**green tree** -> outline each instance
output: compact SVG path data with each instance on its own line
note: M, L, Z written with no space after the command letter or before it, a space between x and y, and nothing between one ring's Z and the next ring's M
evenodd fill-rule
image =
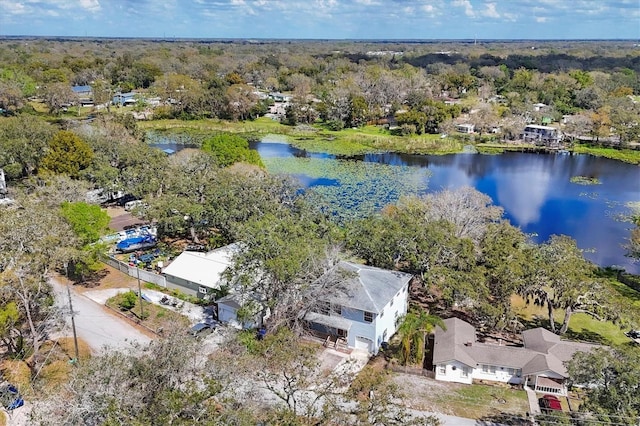
M302 296L308 291L309 285L327 272L337 260L332 257L332 240L330 232L331 226L327 223L309 216L284 213L280 215L267 214L244 223L238 231L237 240L242 242L242 250L234 256L233 265L228 271L228 275L232 280L232 287L242 287L259 296L263 302L263 316L268 308L270 312L269 327L276 328L284 324L297 323Z
M99 237L107 231L110 218L106 211L100 208L100 206L83 202L76 202L74 203L64 202L61 207L62 216L69 222L72 228L83 244L89 244L98 241Z
M249 144L247 140L239 136L231 134L220 134L204 141L202 147L203 150L212 154L220 166L225 167L233 164L237 162L245 162L251 164L257 165L262 167L263 165L259 155L256 151L249 148Z
M511 297L523 285L524 281L526 266L529 261L528 255L530 250L530 244L522 231L505 222L497 224L490 224L479 245L480 251L478 262L481 268L489 296L486 300L482 301L480 310L483 314L484 320L494 327L500 329L506 328L512 324L515 316L511 308Z
M400 320L402 321L397 331L401 344L401 360L404 365L413 364L422 366L424 360L426 339L426 335L432 331L437 325L445 329L444 323L439 317L430 315L425 310L411 310Z
M42 167L48 170L56 173L65 174L75 178L79 177L80 171L84 170L91 164L93 157L93 152L88 144L74 133L69 131L60 131L53 136L49 144L48 151L42 161Z
M620 424L632 426L637 425L640 414L640 394L638 390L640 386L640 351L633 347L619 347L617 348L600 348L587 352L577 352L567 364L567 368L570 383L583 386L583 390L586 395L584 403L580 405L580 411L586 413L585 420L588 425L590 417L596 424Z
M0 80L0 112L4 114L14 114L24 106L25 102L25 98L16 82L4 82Z
M579 312L585 313L599 319L606 318L609 314L606 303L607 293L606 288L594 276L594 265L587 261L573 239L567 236L559 236L553 235L549 241L532 249L524 283L519 292L527 301L546 307L551 331L563 334L567 331L571 317L574 313ZM564 317L559 330L556 329L554 317L557 309L564 310Z
M16 333L10 334L15 349L31 352L37 355L48 331L45 322L54 311L52 290L48 282L49 270L56 268L61 268L75 252L77 242L69 226L58 214L58 210L40 201L35 197L18 194L17 198L23 208L17 209L0 209L0 286L0 306L6 307L12 302L18 306L20 314L19 320L14 326ZM36 357L36 362L43 361Z
M42 119L29 115L25 114L0 120L0 167L4 168L12 179L33 175L37 170L42 158L45 154L48 144L55 132L55 128ZM14 172L10 173L11 168Z
M75 103L78 99L68 83L52 83L43 88L43 98L45 103L49 109L49 114L59 114L66 108Z

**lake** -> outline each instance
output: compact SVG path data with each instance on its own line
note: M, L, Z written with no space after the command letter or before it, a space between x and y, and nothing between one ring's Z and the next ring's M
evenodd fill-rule
M640 167L612 160L585 155L516 153L510 152L498 155L460 154L439 156L384 153L363 155L348 159L341 159L331 155L300 150L280 141L263 140L251 144L260 154L268 170L273 173L282 173L296 177L304 187L336 199L335 204L326 206L342 214L361 209L368 211L377 210L385 204L395 202L401 196L471 186L490 196L495 204L504 208L506 218L538 242L546 241L552 234L565 234L575 239L587 258L599 265L621 267L632 273L640 274L640 264L626 257L623 245L629 237L632 224L619 219L630 212L629 203L640 202ZM577 176L596 178L600 184L584 185L571 182L571 178Z

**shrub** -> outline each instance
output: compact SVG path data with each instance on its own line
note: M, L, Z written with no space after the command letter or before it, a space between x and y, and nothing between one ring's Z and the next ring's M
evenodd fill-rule
M132 291L130 291L123 294L119 303L120 308L123 310L130 310L135 306L136 302L138 296Z

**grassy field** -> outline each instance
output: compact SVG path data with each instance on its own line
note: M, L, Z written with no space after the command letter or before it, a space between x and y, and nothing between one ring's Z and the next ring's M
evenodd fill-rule
M246 137L258 139L270 134L275 134L285 136L287 142L299 148L314 152L325 152L337 155L352 156L372 152L384 152L388 151L421 154L443 154L461 152L463 148L463 143L454 138L442 138L438 135L393 136L386 130L376 126L366 126L362 128L332 131L319 126L287 126L265 117L253 121L241 122L232 122L221 120L197 120L193 121L163 120L143 122L138 123L142 129L164 132L206 133L227 132L242 134Z
M136 299L135 305L130 310L124 310L120 308L120 304L126 293L121 293L107 300L106 306L121 312L133 321L146 327L151 330L157 330L162 329L166 330L185 329L189 326L189 320L184 316L158 305L143 301L142 311L144 312L144 319L141 319L141 313L140 300Z
M584 313L577 313L572 315L569 325L567 336L575 339L600 343L611 345L626 344L629 342L629 338L624 335L624 330L618 325L610 321L600 321ZM513 309L528 328L548 325L548 318L546 308L534 305L533 303L528 304L519 296L514 295L511 300ZM556 310L554 317L557 327L561 324L564 314L564 310ZM640 308L636 313L640 316Z
M621 150L610 148L599 147L584 145L577 145L571 150L575 153L588 154L596 156L608 158L633 164L640 164L640 150L623 149Z

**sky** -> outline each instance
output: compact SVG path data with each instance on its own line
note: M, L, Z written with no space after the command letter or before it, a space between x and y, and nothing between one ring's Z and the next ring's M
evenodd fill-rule
M50 36L184 38L381 39L640 39L640 0L0 0L0 36L17 35Z

